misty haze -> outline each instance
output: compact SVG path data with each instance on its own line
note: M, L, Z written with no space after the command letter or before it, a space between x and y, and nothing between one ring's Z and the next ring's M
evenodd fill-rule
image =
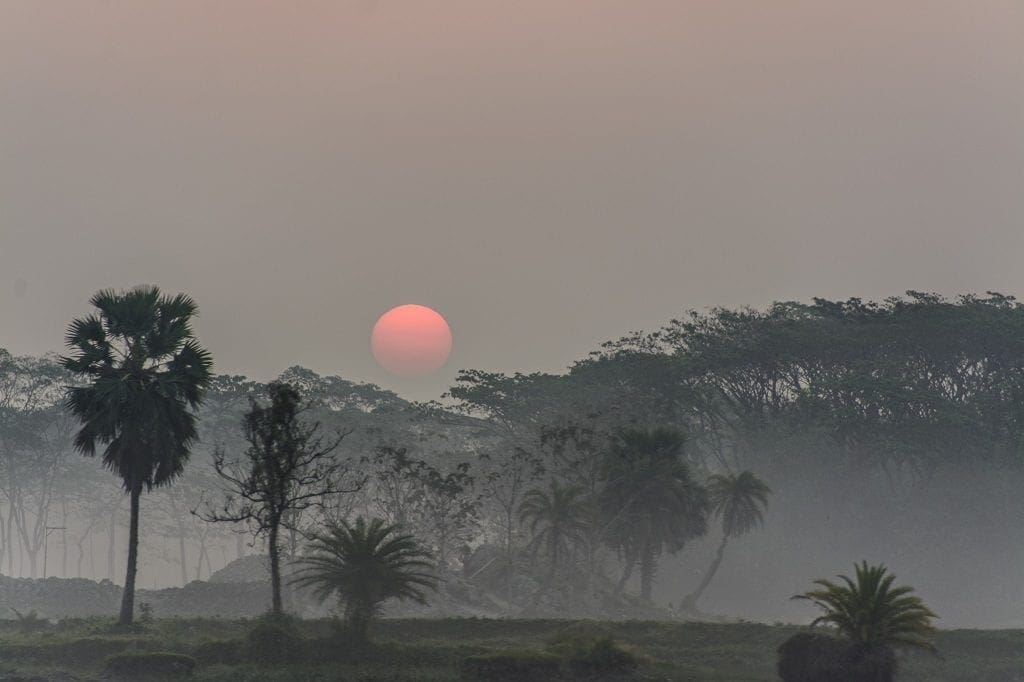
M1024 682L1024 249L1024 6L1012 1L867 3L526 0L221 2L9 0L0 11L0 680L686 680L816 682Z

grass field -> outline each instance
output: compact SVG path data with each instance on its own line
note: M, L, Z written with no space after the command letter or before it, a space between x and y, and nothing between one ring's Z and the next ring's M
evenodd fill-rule
M6 621L0 624L0 679L102 680L108 657L131 652L170 652L192 656L198 664L191 679L211 681L366 680L458 680L466 657L504 653L516 656L553 656L550 642L566 632L605 632L640 658L639 668L628 680L713 680L733 682L775 680L775 648L798 628L794 626L647 622L584 623L568 621L448 619L444 620L385 620L374 626L374 649L360 653L346 651L331 621L297 621L302 661L286 664L252 660L260 651L247 640L254 621L205 619L164 619L141 625L130 632L118 632L105 619L65 620L55 624ZM943 630L936 641L941 657L915 653L902 659L899 680L927 682L1024 682L1024 631Z

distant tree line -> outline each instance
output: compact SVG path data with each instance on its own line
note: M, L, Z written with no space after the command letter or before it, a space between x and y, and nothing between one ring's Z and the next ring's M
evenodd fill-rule
M174 309L147 320L171 340L146 340L151 357L170 349L165 370L182 373L198 392L173 398L184 414L195 414L195 434L180 419L167 425L191 455L167 470L159 456L142 470L124 469L113 451L103 455L115 478L73 451L90 447L81 430L93 415L82 400L68 409L66 389L79 396L113 365L98 349L114 335L86 317L71 333L82 357L78 361L0 355L0 570L10 574L42 576L42 557L50 550L49 574L119 578L115 565L126 520L125 494L154 486L143 498L139 555L144 565L177 564L183 583L246 551L245 529L258 531L255 551L280 554L283 562L303 555L309 538L323 550L344 539L359 518L374 519L428 548L442 586L434 601L488 603L515 615L570 608L595 615L639 613L650 600L662 559L709 532L722 539L698 589L679 596L679 604L692 610L723 559L726 542L756 528L766 515L774 472L818 461L923 478L946 463L964 460L1016 466L1023 460L1024 308L1011 297L994 294L948 299L914 292L878 304L858 300L776 304L765 311L717 309L688 315L651 334L636 333L608 344L561 375L463 371L442 401L416 405L378 388L293 367L268 385L237 376L197 375L196 362L173 362L191 336L167 327ZM240 492L253 495L238 467L258 461L256 410L270 409L286 389L301 419L294 424L309 445L317 428L326 440L312 446L319 474L304 503L279 507L238 506ZM230 523L212 524L201 518L212 503ZM96 542L107 559L96 567ZM233 473L235 487L217 473ZM106 446L95 429L97 451ZM236 496L224 506L224 491Z

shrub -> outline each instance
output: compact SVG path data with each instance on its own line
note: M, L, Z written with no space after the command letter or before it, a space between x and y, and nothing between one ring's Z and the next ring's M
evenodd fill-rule
M560 671L560 662L558 658L548 654L525 652L511 652L467 657L462 663L462 677L466 680L485 680L499 682L526 680L549 680L558 679Z
M634 671L637 666L637 659L631 652L626 650L619 645L610 637L602 637L570 653L566 659L567 668L574 674L589 679L596 679L626 675Z
M8 607L15 613L17 621L17 628L24 633L36 633L50 628L50 624L48 620L39 617L38 613L34 610L23 613L12 607Z
M105 673L115 679L133 680L150 679L178 679L191 676L197 664L194 658L180 654L164 652L147 652L143 653L131 653L115 655L108 658Z
M246 662L245 642L238 640L213 640L200 643L193 649L193 655L201 665L236 665Z
M595 679L624 676L634 671L638 663L636 656L617 643L605 627L590 623L579 623L565 628L549 641L549 649L560 656L565 662L568 671L577 676L589 679Z
M288 620L274 619L265 619L258 622L248 635L248 655L250 660L260 663L273 665L294 663L302 661L305 657L306 649L304 641Z
M891 682L895 676L897 661L891 648L882 646L868 647L856 646L827 635L809 632L800 632L787 639L778 649L778 673L783 682Z
M838 667L845 653L847 645L834 637L810 632L799 632L786 640L778 647L778 658L777 671L783 682L826 682L832 680L839 682L841 673Z

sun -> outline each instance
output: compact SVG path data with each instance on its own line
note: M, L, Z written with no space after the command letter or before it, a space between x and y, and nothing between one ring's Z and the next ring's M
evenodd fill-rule
M452 348L452 337L450 328L444 317L429 307L413 304L406 304L392 308L380 316L373 328L371 336L371 347L373 355L380 366L389 372L400 377L411 378L426 376L441 368L448 358Z

